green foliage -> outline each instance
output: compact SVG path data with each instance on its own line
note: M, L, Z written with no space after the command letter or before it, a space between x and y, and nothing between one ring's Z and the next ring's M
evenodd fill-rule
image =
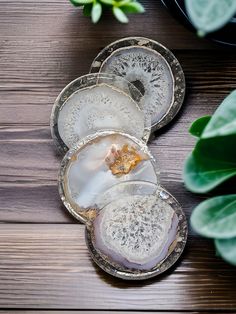
M185 4L188 15L191 21L198 31L199 36L201 37L210 32L216 31L222 27L233 17L236 12L236 0L185 0Z
M91 16L92 8L93 8L93 4L91 2L90 4L84 5L83 10L83 12L84 16L89 17Z
M202 136L202 138L206 139L207 138L211 138L219 136L219 137L229 135L236 135L236 91L233 91L229 96L225 98L225 99L215 112L211 120L207 125Z
M93 0L70 0L71 3L75 6L82 6L86 5L90 3L93 3Z
M97 23L101 16L102 12L102 7L101 3L97 2L94 2L92 8L91 14L92 20L93 23Z
M112 10L113 10L113 13L114 15L117 19L119 21L122 23L128 23L128 19L124 12L119 7L115 7L115 5Z
M143 13L145 12L144 8L140 3L136 2L130 2L128 3L123 5L122 7L122 11L125 13Z
M227 239L231 238L236 237L236 194L231 195L219 196L211 198L199 204L195 209L191 217L191 225L195 231L203 236L212 238L223 239Z
M236 236L235 238L227 239L217 239L215 240L215 244L217 252L224 260L233 265L236 266Z
M190 191L198 193L205 193L210 191L226 180L236 175L236 151L235 147L236 139L236 91L234 91L224 100L206 125L207 118L197 119L190 128L190 132L195 135L198 134L200 135L193 151L187 159L184 168L184 179L186 186Z
M197 142L193 151L187 159L185 163L183 175L186 187L192 192L203 193L209 192L223 182L236 175L236 90L226 98L211 117L206 116L198 119L193 123L189 130L191 134L197 137ZM196 207L193 212L191 218L191 224L194 230L203 236L215 239L215 243L217 255L222 257L228 262L236 266L236 194L214 197L203 202Z
M128 23L128 17L125 15L128 13L143 13L145 10L143 6L138 2L135 0L70 0L71 3L75 6L82 6L83 8L83 12L85 16L91 16L92 22L96 23L100 20L103 10L107 9L111 9L116 19L122 23Z
M190 134L194 135L192 136L200 137L207 124L211 118L211 116L204 116L202 117L201 117L193 122L189 130Z
M222 137L218 137L204 140L200 139L197 143L195 148L186 161L184 169L184 180L187 187L190 191L197 193L206 193L210 191L228 179L236 175L236 151L235 146L236 140L236 136L228 136L227 139Z

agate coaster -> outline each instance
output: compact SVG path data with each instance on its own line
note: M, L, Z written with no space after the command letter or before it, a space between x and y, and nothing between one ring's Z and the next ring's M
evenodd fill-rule
M100 131L95 134L89 135L71 148L64 157L61 164L59 175L59 193L63 203L70 213L77 219L84 223L88 222L96 216L99 208L97 202L98 196L104 193L107 189L120 182L134 180L143 180L155 183L159 183L159 176L155 160L149 151L145 143L130 135L113 131Z
M130 37L116 41L105 47L95 58L91 67L90 72L102 72L111 73L123 77L137 87L143 96L142 100L146 114L151 116L152 131L156 131L166 125L175 117L182 105L185 93L185 80L183 71L176 57L165 47L159 43L153 40L141 37Z
M101 198L103 205L108 202L97 214L91 222L86 225L86 242L92 258L98 266L111 275L124 279L133 280L139 280L151 278L162 273L171 267L178 259L182 253L187 239L187 223L186 218L178 202L173 196L160 186L149 182L135 181L123 182L112 187Z
M139 91L134 85L122 78L111 74L106 74L99 73L95 74L89 74L78 78L66 86L61 92L57 98L53 107L51 117L51 130L52 136L60 152L64 153L77 142L83 138L100 130L113 130L127 133L140 139L147 141L150 135L151 125L150 117L147 117L140 107L142 96Z

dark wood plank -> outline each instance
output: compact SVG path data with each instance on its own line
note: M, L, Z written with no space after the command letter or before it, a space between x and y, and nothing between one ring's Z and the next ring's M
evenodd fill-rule
M36 311L38 310L31 311L33 310L5 310L1 311L0 309L0 314L33 314L37 313L44 314L107 314L108 312L108 311L96 310L98 311L80 310L44 310ZM127 314L138 314L143 313L148 314L152 314L156 313L161 314L183 314L183 312L175 311L154 311L148 312L150 311L121 311L117 310L119 311L109 311L109 313L110 314L120 314L118 313ZM208 312L204 311L205 312L188 311L184 311L184 313L191 314L210 314L210 313L214 314L218 314L222 313L227 314L227 313L231 314L235 314L236 312L235 311L227 310L223 312L216 310L218 311L212 311Z
M142 15L136 15L130 16L130 23L126 25L122 25L113 18L110 14L106 14L100 23L93 25L88 18L83 17L80 10L75 8L66 0L43 0L39 2L27 0L16 1L12 0L8 1L2 0L0 9L1 35L4 45L3 50L10 44L13 51L18 45L19 41L27 46L27 51L30 53L29 47L33 47L36 45L41 45L41 51L45 53L50 44L57 44L56 54L60 53L61 47L63 51L65 46L76 47L83 44L83 49L89 53L89 47L96 44L98 48L105 46L108 42L123 37L140 35L153 38L158 40L172 49L191 48L195 49L212 48L216 46L203 39L198 39L195 34L191 33L170 16L160 1L150 0L144 0L143 3L146 9L146 13ZM64 66L60 65L55 61L55 66ZM80 58L79 54L73 57ZM45 41L42 46L42 38Z
M235 287L236 269L228 265L216 257L210 241L196 237L189 237L188 245L182 260L172 271L162 276L143 282L126 282L107 275L91 262L84 240L84 226L78 224L74 225L26 224L2 224L0 230L0 308L7 308L67 309L140 310L165 310L170 312L173 308L177 311L186 310L192 311L213 309L218 310L236 310Z
M37 313L44 314L107 314L108 312L108 311L99 310L95 311L83 310L42 310L38 311L26 310L5 310L1 311L0 309L0 314L33 314ZM121 311L117 310L119 311L109 311L109 313L110 314L120 314L118 313L127 314L138 314L143 313L148 314L152 314L156 313L161 314L183 314L183 312L175 311L154 311L148 312L150 311ZM218 311L212 311L208 312L204 311L199 312L193 311L184 311L184 313L191 314L211 314L209 313L216 314L223 313L223 312L216 310ZM235 314L236 312L231 310L224 310L224 314Z

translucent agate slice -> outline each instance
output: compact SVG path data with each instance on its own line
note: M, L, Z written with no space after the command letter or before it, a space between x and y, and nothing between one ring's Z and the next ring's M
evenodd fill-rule
M124 197L120 194L120 199L114 201L109 204L99 213L94 222L94 232L96 248L109 257L111 260L128 268L140 269L144 269L148 270L152 268L164 259L168 253L169 248L176 238L178 223L178 219L170 205L152 195L136 195L128 197Z
M145 106L146 113L151 115L151 119L152 125L163 117L173 101L173 78L171 70L166 61L162 56L154 51L147 48L134 46L132 47L118 49L109 57L104 62L101 67L101 71L121 76L128 80L140 88L140 90L144 96L143 102Z
M166 270L174 264L181 254L185 245L187 237L187 224L185 216L180 206L173 196L161 187L149 182L139 181L132 181L128 182L122 182L112 187L103 194L99 196L97 202L100 209L96 216L93 220L91 225L87 225L86 237L88 247L95 262L105 271L115 276L125 279L144 279L149 278L161 273Z
M117 75L124 78L129 81L138 88L142 95L142 107L146 114L151 116L152 130L156 130L162 127L171 121L177 113L181 106L183 101L185 90L185 85L184 74L178 61L172 53L167 48L152 40L140 37L132 37L119 40L112 43L103 49L94 60L91 67L91 72L99 71Z
M145 180L158 183L158 176L155 162L153 158L145 144L137 139L129 135L110 131L111 132L99 132L86 138L85 140L77 144L67 153L62 162L59 180L59 189L61 197L65 205L72 214L78 219L84 222L95 217L97 210L97 197L113 185L123 181L136 180ZM129 149L136 151L134 157L139 156L139 163L135 162L128 171L122 171L128 159L124 158L120 164L121 168L119 175L113 172L108 158L113 150L115 145L116 150L122 152L123 147L127 145Z
M141 96L138 90L124 79L107 74L91 74L80 78L68 85L59 96L55 103L52 113L52 121L51 125L53 137L61 150L70 148L77 142L88 135L100 130L115 130L127 133L145 141L149 138L151 122L140 108L138 104Z

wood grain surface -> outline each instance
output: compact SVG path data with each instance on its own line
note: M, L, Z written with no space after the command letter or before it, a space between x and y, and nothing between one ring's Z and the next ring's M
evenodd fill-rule
M49 118L53 102L62 88L73 79L88 72L91 62L100 49L116 39L127 36L143 36L153 38L170 48L178 58L186 75L187 93L184 106L172 124L156 134L149 146L161 169L161 183L180 201L188 219L193 207L206 197L192 194L185 189L181 177L184 160L194 145L194 139L188 135L188 129L192 121L202 115L212 114L217 106L228 93L236 87L236 54L234 50L223 48L203 39L199 39L171 17L159 0L142 0L147 12L142 15L131 16L129 25L121 25L107 12L99 25L94 25L66 0L26 0L12 1L0 0L0 309L0 313L34 313L39 309L41 314L59 313L116 313L128 311L133 314L143 311L156 311L161 314L168 313L236 313L236 269L226 264L216 256L212 242L197 236L191 229L187 247L180 262L166 274L145 282L125 282L108 276L92 263L84 242L84 227L69 215L61 203L57 189L57 175L61 157L57 154L50 135Z
M236 271L216 257L211 242L200 238L190 236L187 247L181 262L165 275L151 280L138 282L126 282L106 274L92 263L85 245L84 236L84 226L77 224L72 225L64 224L2 224L0 232L0 306L5 308L10 307L25 308L52 308L124 310L169 310L176 309L180 310L229 309L236 309L235 289Z
M85 310L40 310L40 314L57 314L55 313L64 314L108 314L106 313L113 314L121 314L119 313L125 314L123 313L132 314L139 314L144 311L118 311L120 310L112 311L105 311L101 310L97 311ZM33 314L38 313L34 310L0 310L0 314L11 314L15 313L20 314ZM183 312L175 311L174 313L177 314L187 313L190 314L209 314L216 313L215 311L199 311L193 311ZM173 314L173 312L174 311L145 311L146 314L151 314L155 313L162 314ZM225 312L218 312L218 313L231 314L235 314L236 312L234 311L228 310L223 311Z

